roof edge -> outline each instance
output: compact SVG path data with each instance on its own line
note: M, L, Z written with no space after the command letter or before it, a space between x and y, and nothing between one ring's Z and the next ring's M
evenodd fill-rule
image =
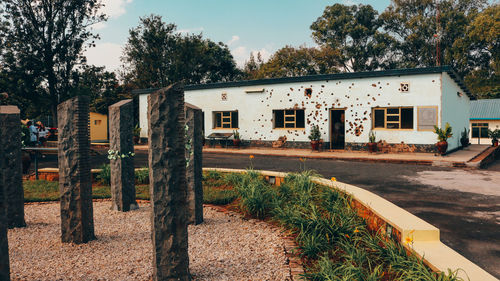
M471 99L475 99L475 98L466 87L463 81L450 65L443 66L419 68L396 69L359 72L353 72L313 75L292 77L272 78L225 82L186 85L184 89L188 91L191 90L216 89L218 88L237 87L277 84L297 82L309 82L327 80L362 78L378 77L407 75L424 74L441 73L446 72L460 87L469 97ZM132 94L145 94L152 93L160 88L152 88L150 89L144 89L132 90Z

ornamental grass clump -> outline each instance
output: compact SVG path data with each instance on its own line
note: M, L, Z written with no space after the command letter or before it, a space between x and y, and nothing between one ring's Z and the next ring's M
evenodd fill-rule
M257 173L249 170L242 178L241 182L236 187L240 200L239 204L240 208L245 214L261 219L268 217L271 210L273 209L275 196L274 191L264 179Z

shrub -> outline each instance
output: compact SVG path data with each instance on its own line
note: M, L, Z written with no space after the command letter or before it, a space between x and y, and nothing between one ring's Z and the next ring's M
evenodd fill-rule
M100 168L101 170L97 176L97 178L100 182L101 184L106 185L110 185L111 176L110 165L108 164L104 164L100 166Z
M149 184L149 169L147 168L140 168L142 169L135 170L135 179L137 184Z

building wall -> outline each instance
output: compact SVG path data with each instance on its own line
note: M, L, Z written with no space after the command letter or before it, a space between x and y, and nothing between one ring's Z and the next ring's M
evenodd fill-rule
M488 123L488 128L491 130L500 129L500 119L495 119L497 120L470 120L470 125L469 130L470 128L469 135L470 143L475 144L486 144L491 145L491 139L489 138L482 138L480 139L476 138L472 138L472 123Z
M455 81L451 79L449 75L443 72L442 77L443 92L442 113L442 121L440 124L443 129L447 121L452 128L453 136L448 141L448 150L452 150L461 146L460 140L462 132L467 128L469 128L470 114L470 99L463 91Z
M91 112L90 113L90 140L93 141L107 141L108 139L108 128L107 124L108 120L107 116L102 114Z
M148 94L143 94L139 95L139 125L141 128L140 137L143 138L147 138L148 136L148 120L147 116L148 102Z
M185 91L185 101L203 109L205 116L205 136L215 132L232 132L232 129L212 129L212 112L238 110L239 116L239 129L242 139L256 141L273 141L286 134L288 141L309 142L308 136L312 125L319 125L324 141L330 142L329 110L335 108L346 108L346 143L368 143L368 133L372 129L371 112L374 107L410 106L414 107L414 129L408 130L388 130L378 129L374 130L378 140L384 140L389 143L426 144L433 144L437 141L435 134L431 131L417 131L417 106L436 106L441 112L441 74L428 74L350 79L308 82L301 82L245 87L236 87ZM305 129L273 129L272 114L273 109L290 109L292 108L305 109L306 124ZM141 137L147 137L147 95L140 95L140 123L142 128ZM410 90L406 94L399 91L401 81L410 83ZM248 88L264 88L264 92L256 93L245 93ZM312 94L309 98L304 94L305 88L312 88ZM222 93L226 93L227 99L222 101ZM441 120L439 116L438 125Z

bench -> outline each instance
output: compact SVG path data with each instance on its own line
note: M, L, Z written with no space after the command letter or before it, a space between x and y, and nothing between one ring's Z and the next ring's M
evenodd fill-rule
M209 146L215 147L214 143L215 141L219 141L219 143L225 142L225 146L227 149L227 143L229 138L233 136L233 133L213 133L209 135L208 134L207 138L210 142L209 141ZM222 144L221 145L222 147Z

